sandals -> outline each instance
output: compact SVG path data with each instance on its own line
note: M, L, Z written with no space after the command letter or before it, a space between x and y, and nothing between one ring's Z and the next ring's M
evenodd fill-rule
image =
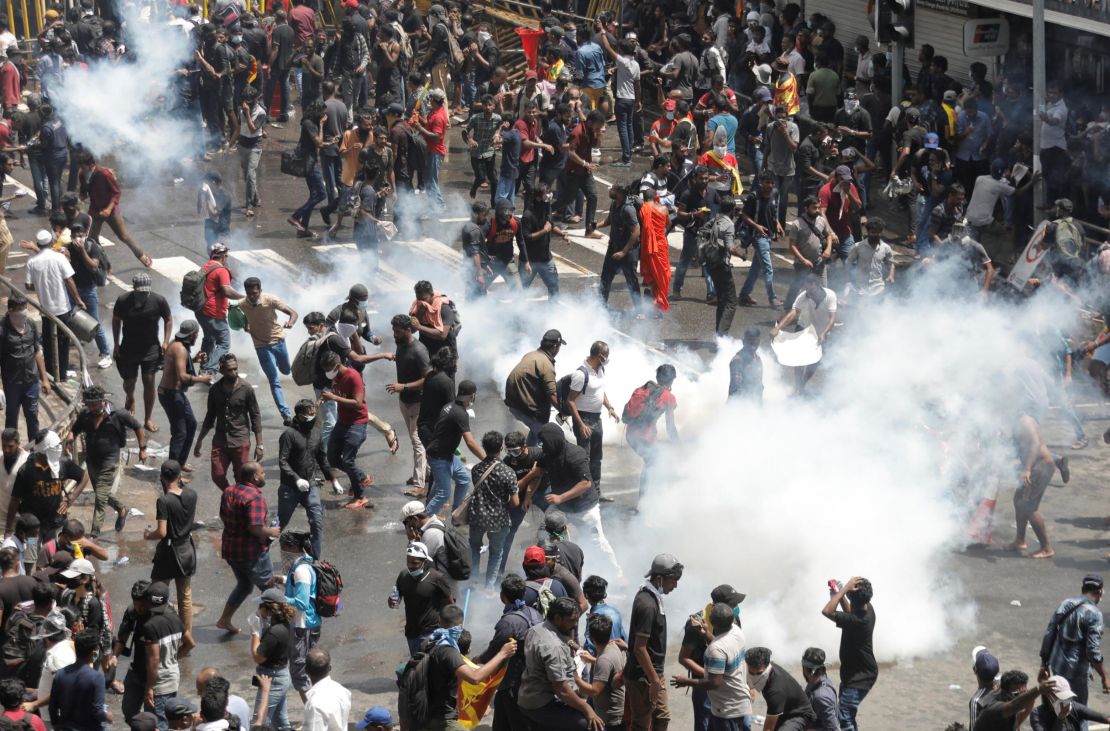
M394 429L390 429L386 435L387 444L392 455L397 453L399 447L399 443Z

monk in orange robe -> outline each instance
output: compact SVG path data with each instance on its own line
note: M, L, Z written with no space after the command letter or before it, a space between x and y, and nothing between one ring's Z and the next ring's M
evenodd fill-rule
M669 215L667 208L657 202L655 189L648 187L643 190L644 202L639 211L641 234L640 269L644 284L651 292L655 306L660 314L669 310L668 294L670 290L671 274L669 247L667 236L667 230Z

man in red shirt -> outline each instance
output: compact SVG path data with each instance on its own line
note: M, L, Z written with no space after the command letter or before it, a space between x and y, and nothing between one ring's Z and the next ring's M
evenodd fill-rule
M520 133L522 141L517 182L518 192L522 186L524 199L528 201L532 200L537 166L537 149L543 149L549 154L554 154L554 148L540 140L539 123L540 110L536 101L532 100L526 103L523 115L515 122L514 126Z
M209 261L200 269L204 280L205 303L197 313L197 320L203 332L203 336L200 352L207 353L207 358L203 365L202 372L213 375L217 372L220 359L230 349L230 331L227 320L230 299L238 300L246 297L231 287L231 275L226 263L229 250L225 244L215 243L212 248Z
M303 0L292 0L293 7L288 13L288 23L295 33L295 47L299 48L303 46L306 39L313 37L316 32L316 14L313 9L304 4Z
M649 132L648 141L654 155L660 155L662 150L671 148L670 136L677 125L676 112L676 100L667 98L663 103L664 114L653 123Z
M853 180L852 169L845 165L836 167L832 176L818 191L818 199L821 214L825 217L838 240L836 247L836 254L842 261L846 260L848 255L854 244L853 227L862 209L862 204L857 187Z
M596 219L597 197L594 174L599 165L593 159L593 150L597 149L600 155L600 139L606 128L605 115L599 110L593 110L587 116L585 121L577 126L569 136L564 185L560 185L560 198L555 207L556 212L572 213L572 207L578 191L582 191L586 199L585 236L589 238L603 238L602 234L596 230ZM573 214L563 219L569 223L578 223L583 219Z
M12 112L21 101L21 84L19 70L4 51L0 49L0 101L3 105L4 112ZM18 54L18 49L12 49Z
M427 141L427 155L425 173L425 187L428 195L442 207L444 203L439 181L441 165L446 154L445 143L448 125L448 119L446 107L446 96L444 90L436 88L429 90L426 96L429 110L427 116L420 116L415 124L416 131Z
M220 516L223 526L221 542L221 556L229 564L237 583L229 595L216 626L229 633L238 633L239 629L231 624L231 617L256 586L262 592L269 587L273 572L269 551L270 543L280 535L280 528L266 526L267 506L262 490L266 485L264 468L258 462L248 462L237 471L238 483L224 490L221 497Z
M327 377L331 379L331 386L321 392L321 399L335 402L337 406L337 420L327 444L328 464L343 471L349 478L352 497L345 507L353 510L373 506L365 496L364 492L373 482L373 478L361 470L356 464L357 454L366 437L366 430L368 422L386 436L391 455L397 452L398 443L392 427L377 417L369 413L365 401L365 392L361 374L342 363L337 353L329 351L320 356L320 364Z
M89 213L93 219L88 238L99 240L100 230L105 222L141 263L146 267L151 267L152 261L128 234L119 206L121 191L114 172L110 169L97 164L93 155L87 151L79 158L78 169L81 182L80 199L89 201Z

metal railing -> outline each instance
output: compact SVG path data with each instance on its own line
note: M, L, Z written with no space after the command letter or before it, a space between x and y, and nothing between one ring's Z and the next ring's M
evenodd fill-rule
M80 375L81 383L87 385L91 384L88 367L87 357L82 346L82 342L66 324L58 317L45 311L37 301L24 296L24 292L6 276L0 274L0 283L7 288L10 294L17 294L24 297L28 304L39 312L42 318L49 319L58 330L68 338L73 346L72 350L76 350L80 364ZM49 427L62 437L68 432L82 403L80 399L68 393L60 386L65 381L63 373L61 379L54 374L48 374L53 380L53 391L64 404L66 408L62 414L56 417ZM57 364L57 343L56 337L52 343L44 343L44 347L48 346L54 349L53 361ZM7 404L6 408L17 408L19 405ZM29 434L28 439L33 441L34 435Z

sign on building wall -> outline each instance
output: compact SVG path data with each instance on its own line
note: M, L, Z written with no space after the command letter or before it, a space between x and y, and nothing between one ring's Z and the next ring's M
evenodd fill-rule
M964 55L971 57L992 57L1001 55L1009 51L1010 37L1009 21L1005 18L983 18L969 20L964 23L963 40Z
M968 0L917 0L916 5L916 9L927 9L964 17L968 17L970 14Z

